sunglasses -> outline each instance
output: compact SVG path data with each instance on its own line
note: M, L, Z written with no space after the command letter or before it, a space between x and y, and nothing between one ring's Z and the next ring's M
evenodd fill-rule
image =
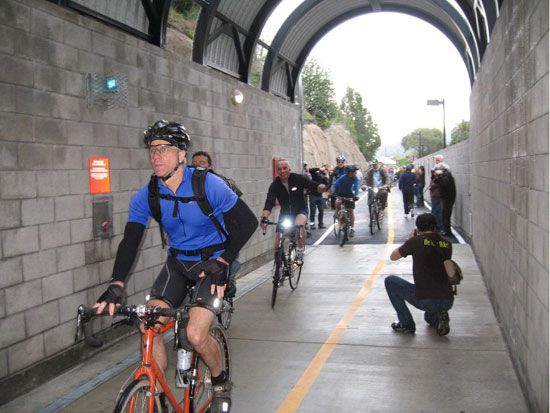
M151 145L149 148L149 152L151 156L155 155L156 154L164 155L170 152L171 148L174 148L174 146L169 144L159 144L157 145Z

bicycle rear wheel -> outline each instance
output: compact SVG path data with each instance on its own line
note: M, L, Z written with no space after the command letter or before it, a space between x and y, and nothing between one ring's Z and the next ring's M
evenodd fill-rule
M160 401L158 395L152 396L150 382L146 375L132 382L125 388L117 401L114 411L116 413L130 412L137 413L147 413L149 410L149 398L154 396L154 405L158 412L162 412Z
M298 285L301 275L302 265L295 265L296 249L296 244L291 244L289 248L289 264L290 262L289 284L292 290L296 289Z
M196 376L194 379L194 384L191 389L191 401L192 407L191 411L196 412L210 411L209 407L213 397L213 390L210 371L202 359L199 356L197 362ZM216 323L212 327L210 333L217 343L222 363L222 369L226 371L228 375L228 380L231 380L231 362L228 341L223 328L220 324Z
M283 261L282 257L283 251L278 251L275 259L273 273L273 278L272 282L273 284L272 289L271 306L273 309L275 304L277 295L277 291L279 287L279 283L283 276Z

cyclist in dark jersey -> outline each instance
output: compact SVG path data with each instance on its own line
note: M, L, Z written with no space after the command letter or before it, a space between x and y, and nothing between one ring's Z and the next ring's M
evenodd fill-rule
M287 159L278 159L276 165L276 169L278 177L270 185L266 199L262 216L261 227L265 232L269 215L277 200L281 205L280 217L287 216L293 217L296 226L300 225L305 226L308 214L304 190L307 189L321 193L325 191L325 185L316 183L303 175L292 173ZM306 236L305 227L302 227L302 233L298 240L298 245L296 259L297 264L301 264L303 257ZM277 233L275 244L276 246L279 238Z

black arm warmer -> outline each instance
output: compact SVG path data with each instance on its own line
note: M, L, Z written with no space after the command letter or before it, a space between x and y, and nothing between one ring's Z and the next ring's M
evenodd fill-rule
M116 281L126 282L125 281L134 262L142 238L146 227L144 225L132 222L128 222L125 227L124 236L118 247L111 282Z
M241 249L250 238L258 226L258 220L250 209L242 199L240 198L231 210L223 214L226 229L230 237L230 242L221 257L230 264L235 259Z

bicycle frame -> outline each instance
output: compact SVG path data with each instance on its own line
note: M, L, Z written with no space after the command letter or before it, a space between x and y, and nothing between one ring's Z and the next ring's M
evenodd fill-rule
M146 329L142 337L142 355L141 364L131 376L134 381L142 380L146 376L148 383L147 394L145 395L147 411L151 412L155 410L158 394L158 389L162 388L168 403L172 406L173 410L178 413L200 413L205 411L209 408L214 396L210 394L207 399L201 400L201 406L195 406L195 398L199 395L203 385L203 377L198 377L204 373L199 369L199 354L192 350L191 361L190 385L183 389L184 393L181 406L165 377L164 373L153 357L153 347L155 338L170 330L186 328L185 323L187 309L185 305L183 310L173 310L156 307L152 307L159 310L159 316L171 317L170 321L157 327L157 318L153 318L151 323L145 322ZM81 331L83 330L86 342L93 346L98 347L103 344L92 335L90 320L97 315L94 308L87 308L82 305L78 308L77 319L77 332L74 340L78 340ZM140 317L132 318L133 315L146 309L145 306L118 307L118 314L126 316L128 321L132 319L135 321ZM136 408L136 397L128 398L127 412L133 412ZM177 322L184 322L183 326L177 326ZM175 339L177 344L178 334L175 330ZM125 390L121 390L120 397ZM102 315L107 315L105 311Z
M177 413L190 413L190 386L185 389L185 398L184 409L181 408L176 398L167 382L163 373L156 362L153 357L153 340L156 336L161 335L165 332L174 328L175 321L173 320L160 328L158 332L151 328L147 329L143 337L143 342L142 365L138 368L134 374L135 381L145 374L147 376L151 385L151 395L148 401L148 408L151 413L154 409L155 403L154 395L156 395L157 381L163 389L168 400ZM135 400L131 400L130 408L133 412Z

